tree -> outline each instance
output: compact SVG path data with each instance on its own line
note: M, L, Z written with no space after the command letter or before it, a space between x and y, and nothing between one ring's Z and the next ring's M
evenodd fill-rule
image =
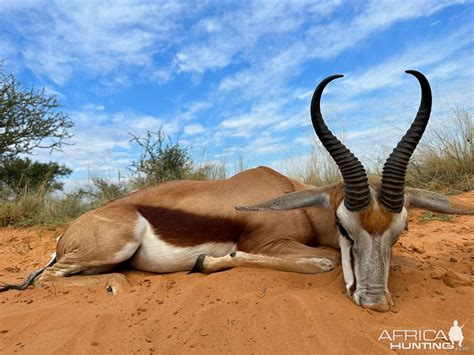
M142 138L131 134L132 139L129 141L137 143L141 147L142 151L139 159L132 162L130 169L137 177L135 182L140 186L153 184L166 181L184 179L192 170L192 161L188 151L184 148L180 146L178 142L172 142L171 138L163 133L161 128L155 133L147 131L146 136Z
M41 188L45 191L51 191L61 189L64 185L56 180L59 176L66 176L70 174L72 170L63 165L53 162L46 163L34 162L28 158L10 158L3 160L0 170L0 183L9 187L12 191L16 193L24 191L26 188L31 191L36 191Z
M91 199L98 202L102 204L116 199L121 197L129 193L129 188L125 180L122 180L119 172L118 176L118 180L116 182L110 179L99 177L91 177L92 186L89 192Z
M27 90L17 81L13 75L5 75L0 62L0 159L2 160L30 153L36 148L44 148L52 150L59 149L64 143L64 139L71 137L69 130L74 124L68 115L57 110L60 106L56 96L47 94L44 88L38 91L33 87Z

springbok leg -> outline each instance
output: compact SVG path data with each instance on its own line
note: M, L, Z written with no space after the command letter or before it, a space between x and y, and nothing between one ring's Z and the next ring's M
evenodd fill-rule
M43 287L52 285L61 287L80 286L103 286L107 291L115 293L125 290L130 287L129 283L124 275L119 273L97 274L95 273L107 272L111 270L117 263L115 259L113 264L107 264L108 260L102 260L103 265L97 265L98 262L82 260L80 263L76 257L72 257L66 254L54 265L45 269L43 273L35 282L35 286ZM90 276L84 276L80 275L74 276L68 276L80 273L85 274ZM123 257L125 261L126 256Z
M330 271L336 267L339 259L333 256L339 252L335 251L331 252L326 249L312 248L296 242L287 241L292 244L286 246L292 249L288 252L277 253L280 249L285 250L285 240L269 246L261 250L261 254L255 254L238 251L225 256L216 258L206 255L200 255L197 259L193 269L191 273L195 272L210 273L223 270L234 267L255 267L273 269L283 271L303 273L317 273ZM284 255L284 257L278 256L279 255Z
M89 244L85 243L79 245L79 247L69 246L69 239L62 240L64 252L58 258L57 263L52 266L46 268L41 276L36 280L35 285L40 286L49 285L53 284L59 286L103 286L110 292L117 293L129 287L129 283L124 275L116 273L102 274L111 271L115 266L131 257L140 245L139 241L132 239L124 239L114 238L114 234L104 234L102 241L105 246L101 247L91 248ZM114 247L115 252L110 252L107 248L107 242Z
M35 281L35 286L44 287L50 286L59 287L72 287L77 286L88 287L101 286L109 292L117 293L128 289L130 285L125 275L118 273L113 273L97 275L83 276L82 275L66 277L56 275L54 270L50 270L46 269L39 279Z

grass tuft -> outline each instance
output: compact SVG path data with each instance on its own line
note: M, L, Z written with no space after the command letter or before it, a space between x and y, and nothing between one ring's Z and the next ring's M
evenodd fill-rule
M453 194L470 191L474 188L474 127L471 114L463 110L456 109L452 119L445 122L444 126L427 136L419 146L412 159L407 174L407 185L439 192L447 194Z
M318 143L316 143L308 156L297 158L288 158L282 163L280 168L282 169L283 173L289 177L309 185L318 186L327 185L339 181L341 177L338 167L327 151Z

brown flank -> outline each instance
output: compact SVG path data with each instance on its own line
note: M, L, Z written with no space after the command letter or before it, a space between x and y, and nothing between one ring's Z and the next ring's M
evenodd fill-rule
M142 205L136 205L138 211L152 226L156 234L163 240L176 246L186 247L187 246L194 246L208 242L237 242L244 231L245 227L241 221L215 216L196 215L179 209L171 209Z

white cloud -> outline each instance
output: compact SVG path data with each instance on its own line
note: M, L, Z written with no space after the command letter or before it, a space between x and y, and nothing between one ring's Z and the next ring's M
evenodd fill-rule
M181 114L179 114L180 118L184 119L185 120L191 120L195 118L196 118L197 114L202 111L212 107L212 103L205 101L195 101L185 105L184 110Z
M310 57L324 58L331 58L350 48L357 47L362 40L375 31L381 31L389 27L398 22L416 18L429 16L445 7L464 2L465 1L451 1L453 2L426 0L398 2L400 1L384 1L374 0L368 2L365 8L349 22L340 20L337 20L328 25L317 25L310 29L307 34L310 42L314 43L309 54Z
M30 12L19 6L3 8L3 20L17 33L22 46L16 46L18 53L24 59L24 65L40 77L47 76L58 84L64 84L74 73L78 72L92 76L102 76L125 69L129 66L149 66L152 62L154 53L159 53L166 44L165 40L175 31L177 19L184 10L184 6L175 1L153 2L115 1L112 7L108 2L79 1L57 1L48 3L36 2L36 6L40 5L42 11Z
M258 136L244 147L242 149L243 152L254 154L270 154L285 151L288 147L288 143L286 143L284 137L275 137L269 132L264 132Z
M455 68L460 68L459 64L455 63L461 60L455 58L448 67L446 60L451 57L460 50L473 43L474 39L468 34L473 31L469 28L461 28L455 32L443 38L425 43L409 48L405 52L393 56L387 60L362 72L351 75L341 81L341 86L345 96L349 95L354 96L383 87L391 87L406 84L406 74L403 73L403 69L419 69L429 67L432 65L441 65L430 79L434 80L439 79L442 72L453 72ZM460 63L464 63L472 58L463 58ZM458 74L464 75L460 71Z
M240 130L251 129L258 127L265 126L269 124L273 121L271 117L260 117L260 115L254 113L252 114L247 114L234 117L224 120L220 123L220 127L227 129L236 129Z
M184 133L187 135L195 135L200 133L205 132L205 130L201 124L196 124L192 125L189 125L184 127Z
M328 86L323 99L322 110L331 129L346 140L356 154L366 157L384 145L394 144L399 137L391 133L395 127L402 134L418 105L419 89L416 81L403 73L403 69L418 69L426 73L432 85L434 98L434 120L443 111L442 105L460 104L464 108L473 106L472 30L465 20L453 29L442 20L436 27L446 26L447 31L415 44L409 39L391 54L385 50L378 53L363 52L365 46L373 46L372 40L390 27L414 24L406 20L421 19L457 2L424 0L410 2L372 1L356 4L331 1L298 0L289 2L260 1L240 2L222 2L217 6L211 2L190 3L174 1L143 2L132 0L114 2L74 1L33 1L17 2L0 0L0 10L7 15L2 17L2 25L11 29L0 35L0 55L7 59L6 65L15 72L28 69L42 79L52 80L56 87L47 81L49 93L67 92L66 101L80 108L70 114L76 122L74 144L58 155L60 160L83 172L94 166L108 170L126 165L136 154L129 140L128 132L143 136L147 129L155 131L161 127L170 135L184 134L183 144L195 148L210 147L213 157L234 155L243 153L264 161L272 155L283 154L292 149L303 149L315 139L309 116L308 108L315 82L323 72L345 67L347 76ZM156 108L129 108L120 105L133 105L134 97L120 102L113 94L144 81L155 82L164 94ZM94 83L88 92L77 93L71 80L84 79ZM346 59L345 54L353 51L371 59Z
M83 105L83 109L87 111L104 111L105 107L103 105L87 104L85 105Z
M312 137L308 135L305 135L303 136L298 137L292 140L294 144L303 145L314 145L315 141L315 136Z
M175 64L179 71L186 72L192 72L201 74L208 70L216 70L243 59L250 62L257 60L256 55L262 55L259 45L270 37L278 36L282 42L286 43L290 41L286 36L293 34L306 23L315 21L318 17L327 15L339 7L342 1L317 1L301 0L294 2L254 1L239 4L235 3L219 15L202 19L194 26L193 31L199 40L189 45L184 46L175 56Z
M252 1L244 5L237 2L221 4L222 11L211 15L205 12L212 7L206 3L192 5L174 0L150 2L130 1L115 1L112 6L106 2L82 1L56 1L45 3L38 1L17 2L1 1L0 8L8 15L3 17L6 26L10 26L19 38L2 38L2 48L10 62L21 56L24 65L40 77L47 77L61 86L77 73L102 78L101 84L114 87L128 84L127 75L132 68L142 68L142 79L164 82L181 72L200 75L210 70L220 69L233 64L247 63L251 66L223 79L219 88L224 91L242 88L250 95L263 92L271 94L294 73L301 64L316 58L331 58L349 48L356 46L370 34L388 27L397 22L417 17L427 16L457 2L430 1L398 2L371 1L349 22L336 19L328 23L329 16L342 6L342 1L319 1L301 0L292 2ZM27 11L32 7L39 7L41 11ZM310 25L304 36L300 34Z
M256 95L275 96L275 92L283 93L282 89L289 79L295 76L301 69L303 64L314 59L330 59L353 47L360 45L361 41L376 31L380 31L398 22L409 19L427 16L447 6L453 5L454 3L427 1L401 2L381 1L375 0L368 3L362 12L356 16L349 22L337 19L332 22L314 25L306 32L306 36L302 39L296 40L291 44L279 46L277 51L264 58L250 68L239 71L224 78L221 82L219 88L224 91L239 89L246 95Z
M229 117L221 121L218 127L218 135L240 138L247 138L252 136L260 129L270 126L274 126L285 120L285 117L279 114L280 106L281 103L274 103L271 102L267 103L258 104L251 108L250 112Z

